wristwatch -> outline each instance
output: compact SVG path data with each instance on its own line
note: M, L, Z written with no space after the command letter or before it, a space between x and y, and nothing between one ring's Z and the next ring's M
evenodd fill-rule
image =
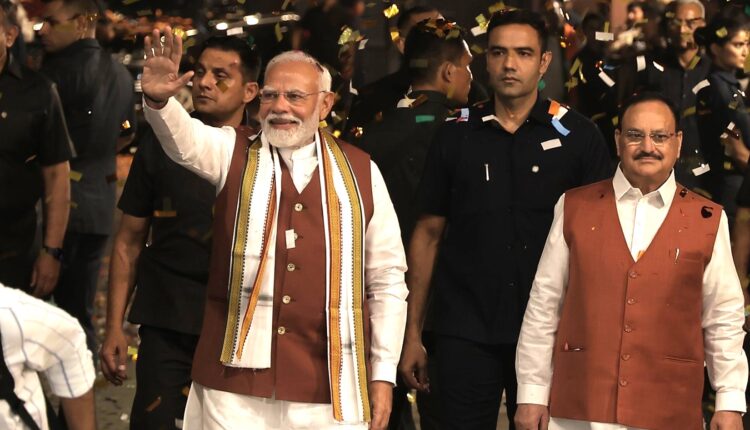
M60 248L49 247L45 245L45 246L42 247L45 253L46 253L54 258L59 261L62 261L63 257L63 250L64 249Z

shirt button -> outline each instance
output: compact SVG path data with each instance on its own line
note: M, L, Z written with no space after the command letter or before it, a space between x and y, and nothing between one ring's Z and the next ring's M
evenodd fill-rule
M626 324L624 327L624 331L627 333L633 332L632 331L632 327Z
M627 303L628 305L632 305L636 303L636 300L634 298L630 298L627 301Z
M285 327L281 326L279 328L278 326L277 332L279 335L283 335L287 332L286 331Z
M287 271L291 272L295 270L296 270L296 265L292 263L289 263L287 266Z
M285 304L289 304L291 301L291 297L288 295L284 295L282 299L282 303Z
M631 271L630 273L629 271L629 277L632 278L636 278L638 275L639 274L635 271Z
M296 233L294 233L294 236L295 240L299 239L299 235Z
M631 355L629 354L622 354L621 358L623 359L621 360L628 361L631 357Z
M620 379L619 384L620 386L624 387L628 385L628 381L625 379Z
M297 212L301 212L304 208L304 205L301 203L296 203L294 206L294 210Z

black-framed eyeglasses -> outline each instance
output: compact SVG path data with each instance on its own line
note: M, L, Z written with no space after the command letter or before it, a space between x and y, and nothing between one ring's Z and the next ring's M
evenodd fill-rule
M664 132L652 132L647 134L638 130L626 130L623 134L623 136L627 145L641 145L647 136L651 139L652 143L656 146L663 146L673 137L678 133L674 132L670 133Z
M311 93L307 93L300 91L293 90L291 91L280 91L268 89L261 89L259 92L259 98L261 103L269 103L274 102L282 95L291 105L299 105L305 102L309 96L327 92L329 91L320 91Z

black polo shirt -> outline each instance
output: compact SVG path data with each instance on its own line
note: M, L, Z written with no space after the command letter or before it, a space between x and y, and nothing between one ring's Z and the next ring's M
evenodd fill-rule
M134 91L133 81L128 71L101 48L95 39L84 39L75 42L66 48L45 58L41 72L57 84L64 110L66 121L77 155L71 161L71 207L68 231L77 233L110 234L114 215L116 171L116 146L118 137L135 132ZM128 121L129 127L123 127L124 121Z
M34 241L36 225L35 205L43 194L44 185L41 167L54 165L69 160L72 156L70 141L66 130L59 97L54 85L40 74L21 65L9 55L8 62L0 74L0 259L9 254L28 254Z
M384 113L382 120L363 127L363 133L360 138L351 142L368 152L382 173L398 218L404 245L408 250L408 245L417 217L417 207L416 200L418 187L428 150L436 133L443 124L451 109L445 94L433 91L413 91L408 97L414 100L413 107L406 107L391 109Z
M458 118L445 123L437 135L428 155L420 190L421 213L446 217L447 225L433 279L435 294L435 330L439 333L489 344L516 343L534 274L553 218L554 205L566 190L610 177L613 169L602 135L592 122L575 111L568 111L560 121L569 134L565 136L552 125L549 101L538 99L525 123L513 135L502 129L495 120L483 121L483 117L495 114L492 105L471 109L467 119Z
M201 329L205 291L208 276L211 234L212 214L216 191L213 185L168 158L150 128L140 140L118 206L124 213L135 217L150 218L151 230L150 244L143 249L138 260L135 297L129 316L131 322L198 335Z
M696 176L693 170L707 162L702 150L696 115L697 97L693 89L698 89L703 81L707 80L711 66L711 62L708 56L697 55L687 68L683 68L674 50L670 49L644 58L645 69L639 72L640 89L644 89L661 93L673 103L680 115L679 127L683 132L683 138L680 157L675 166L675 173L677 181L690 188L700 188L704 187L703 175Z

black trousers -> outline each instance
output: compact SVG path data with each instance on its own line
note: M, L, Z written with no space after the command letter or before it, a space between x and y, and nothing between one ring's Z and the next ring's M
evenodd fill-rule
M108 239L108 235L88 234L70 232L65 235L63 251L63 262L59 282L52 295L56 304L77 319L81 325L86 335L87 345L95 358L98 350L92 318L94 311L94 301L102 258L104 254Z
M192 381L190 376L193 357L198 341L198 336L176 332L171 330L142 325L138 331L141 339L136 366L136 391L131 413L130 430L165 430L181 428L176 426L176 420L182 421L187 400L187 395Z
M423 343L428 355L428 363L427 368L430 385L430 392L417 392L417 407L419 412L420 424L421 430L437 430L441 429L440 420L441 416L440 401L440 383L437 375L438 363L438 356L435 350L435 334L430 331L423 331L422 338Z
M510 424L508 429L515 430L513 419L516 409L517 383L515 373L515 344L490 345L482 344L459 338L439 335L436 338L436 349L438 357L437 375L440 386L439 397L442 414L441 429L482 430L493 430L497 428L498 416L503 390L506 394L506 402Z

